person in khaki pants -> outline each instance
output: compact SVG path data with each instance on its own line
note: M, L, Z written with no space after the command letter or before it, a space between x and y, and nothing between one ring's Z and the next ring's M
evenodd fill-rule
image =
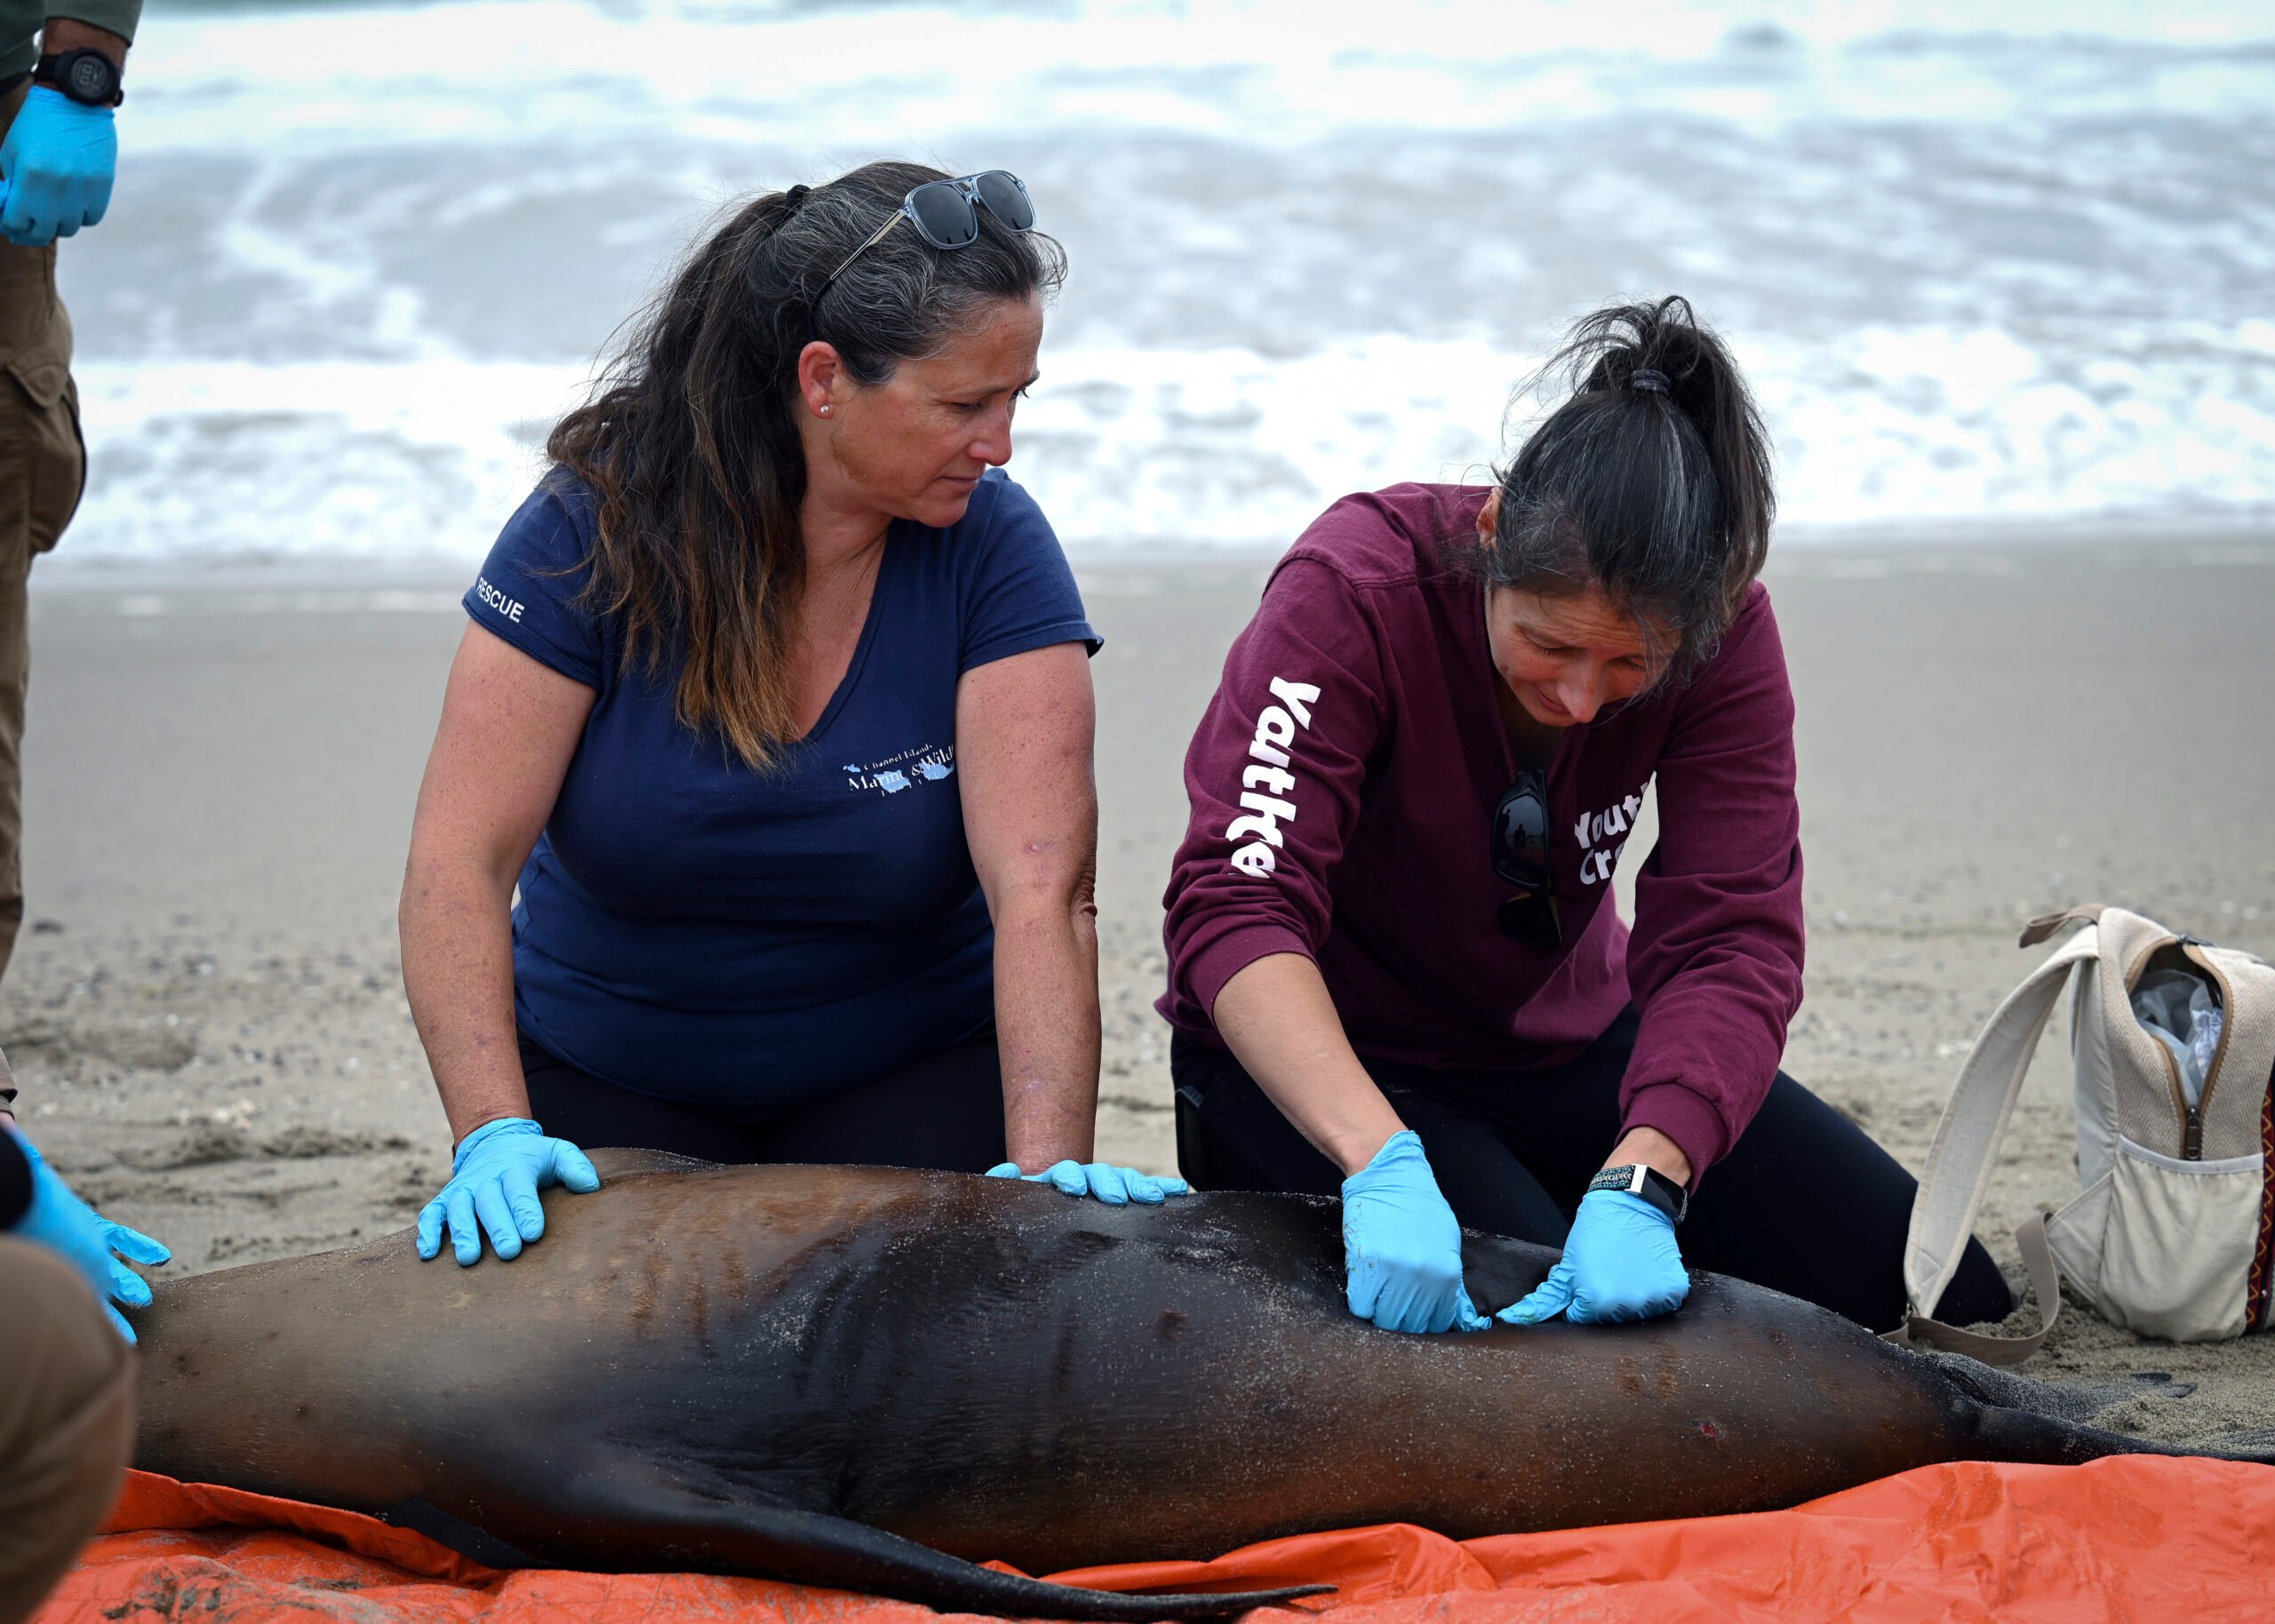
M108 206L117 153L111 115L141 0L0 0L0 975L4 976L22 919L20 760L28 669L27 580L34 557L55 545L78 505L86 470L76 393L69 374L73 331L55 287L56 239L100 222Z
M14 1079L0 1055L0 1624L27 1620L61 1576L114 1501L133 1442L134 1333L118 1308L148 1305L151 1288L118 1257L152 1265L167 1261L168 1249L148 1237L101 1217L74 1194L14 1123Z
M0 0L0 973L4 973L21 920L20 767L28 665L27 582L33 558L55 545L77 506L86 470L70 361L72 329L55 287L56 239L100 222L108 206L117 153L111 116L140 0L57 0L53 15L41 0ZM99 1216L73 1193L15 1126L13 1078L0 1057L0 1624L28 1619L112 1504L133 1441L134 1333L115 1304L147 1305L150 1289L117 1256L156 1264L169 1257L163 1245Z
M107 1325L76 1272L50 1249L0 1234L0 1300L8 1309L0 1324L0 1356L9 1360L9 1381L0 1387L0 1624L28 1620L62 1576L116 1500L134 1439L133 1353Z

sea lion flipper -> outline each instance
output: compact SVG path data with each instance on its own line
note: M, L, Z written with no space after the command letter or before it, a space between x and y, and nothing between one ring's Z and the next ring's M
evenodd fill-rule
M1050 1584L978 1565L887 1532L826 1513L762 1503L719 1501L636 1471L582 1473L578 1482L575 1515L554 1524L575 1548L555 1554L578 1566L613 1566L611 1547L621 1548L627 1571L652 1569L659 1548L689 1569L771 1578L911 1601L939 1609L1081 1620L1126 1621L1199 1619L1233 1613L1333 1590L1325 1585L1213 1595L1120 1594Z
M386 1522L420 1534L470 1559L487 1566L505 1570L534 1567L540 1564L516 1548L470 1523L443 1511L420 1499L407 1501L386 1515Z

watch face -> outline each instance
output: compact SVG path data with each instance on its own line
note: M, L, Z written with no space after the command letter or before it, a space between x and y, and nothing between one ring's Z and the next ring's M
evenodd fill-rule
M77 55L68 68L66 91L76 99L89 103L108 102L114 92L113 73L108 64L98 53L89 52Z

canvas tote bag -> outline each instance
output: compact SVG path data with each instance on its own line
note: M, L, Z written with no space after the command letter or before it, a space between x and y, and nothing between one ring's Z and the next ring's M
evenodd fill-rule
M2059 1274L2071 1279L2111 1324L2174 1342L2226 1340L2266 1328L2271 1321L2271 1246L2275 1244L2275 967L2114 907L2081 907L2032 921L2020 940L2025 949L2082 925L1998 1007L1966 1059L1932 1144L1912 1215L1904 1262L1909 1310L1889 1340L1930 1344L2002 1365L2018 1363L2041 1345L2060 1311ZM2044 1321L2036 1333L2011 1338L1966 1333L1931 1318L1968 1240L2024 1078L2063 986L2068 986L2080 1193L2057 1212L2029 1220L2016 1232ZM2191 1068L2135 1013L2133 993L2157 972L2179 972L2199 1003L2219 1010L2218 1036L2194 1103L2186 1095Z

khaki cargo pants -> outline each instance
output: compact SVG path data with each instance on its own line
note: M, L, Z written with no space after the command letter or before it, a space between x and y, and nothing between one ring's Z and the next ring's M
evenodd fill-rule
M134 1356L108 1321L76 1271L43 1246L0 1234L0 1369L7 1373L0 1387L0 1624L20 1624L55 1585L115 1501L133 1444Z
M55 287L56 248L28 249L0 241L0 975L4 975L22 920L20 749L25 725L29 651L27 587L32 560L56 544L77 506L84 482L85 458L78 425L78 399L69 371L73 331ZM28 87L23 85L0 100L0 134L12 122Z

